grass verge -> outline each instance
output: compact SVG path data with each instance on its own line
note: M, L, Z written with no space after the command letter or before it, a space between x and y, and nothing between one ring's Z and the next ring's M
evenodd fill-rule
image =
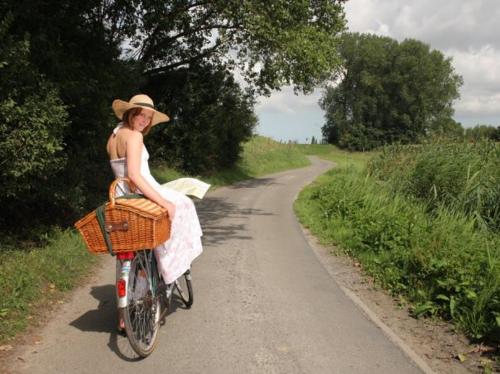
M20 331L24 330L32 316L38 308L44 305L60 291L67 291L78 285L84 275L86 275L96 261L96 257L89 254L79 236L73 230L60 231L58 230L50 235L47 246L40 248L35 248L19 250L0 250L0 343L6 341Z
M388 184L370 176L361 168L348 168L344 167L329 172L301 192L295 204L295 208L300 221L325 243L335 244L348 254L357 258L365 270L387 289L409 301L415 316L436 315L452 321L473 339L498 342L500 335L500 237L490 231L478 229L474 219L461 212L441 206L430 212L426 203L392 189Z
M251 140L244 144L241 159L234 168L219 171L210 175L200 176L193 176L211 184L213 187L228 185L240 181L290 169L303 167L310 164L303 151L296 145L277 142L269 138L260 136L253 136ZM165 166L158 166L153 171L154 176L161 184L183 176L187 176L180 173Z
M365 167L367 163L378 152L351 152L342 150L333 145L325 144L307 144L303 145L295 145L299 150L306 155L315 155L324 159L335 162L338 168L351 168L357 170L361 170Z

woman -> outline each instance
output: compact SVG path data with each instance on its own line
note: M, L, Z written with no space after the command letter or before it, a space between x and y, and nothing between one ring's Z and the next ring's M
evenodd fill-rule
M151 200L167 209L172 223L170 239L154 249L155 256L157 260L159 270L166 284L172 283L190 267L191 263L202 251L201 237L202 232L194 205L191 199L180 193L161 186L151 174L148 163L149 155L143 143L143 136L149 132L150 128L158 124L170 120L167 115L154 109L153 101L148 95L140 94L131 98L129 102L118 100L114 100L112 107L116 116L122 121L113 131L107 143L107 149L110 159L111 166L116 177L128 177L137 187L141 193ZM122 194L128 192L126 185L121 185ZM116 191L118 197L121 191ZM122 327L121 320L118 328Z

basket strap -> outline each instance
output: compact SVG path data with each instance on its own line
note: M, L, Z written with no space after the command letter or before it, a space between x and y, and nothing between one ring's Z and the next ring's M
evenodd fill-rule
M113 252L111 240L110 241L109 235L105 228L105 208L106 204L103 204L97 208L96 211L96 216L102 233L108 250L111 255L115 257L115 253Z
M145 198L145 196L141 194L127 194L116 198L117 200L120 199L132 199Z
M115 253L113 252L112 243L110 239L108 231L106 229L105 215L105 211L106 203L104 203L96 209L96 217L108 250L111 255L115 257ZM128 194L119 197L116 199L129 199L146 198L141 194Z

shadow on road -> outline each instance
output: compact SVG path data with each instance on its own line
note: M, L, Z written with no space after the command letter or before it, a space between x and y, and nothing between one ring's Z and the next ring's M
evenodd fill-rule
M244 223L228 223L227 218L248 218L251 216L270 216L274 214L260 209L241 208L237 205L229 202L222 198L209 197L196 204L196 206L203 232L203 243L209 245L218 245L228 240L234 239L243 240L253 240L251 236L247 235L247 231Z
M258 178L254 179L251 179L239 182L227 187L230 189L253 188L262 186L266 186L278 184L274 178Z
M81 316L70 323L70 325L84 332L94 332L107 333L110 335L108 345L109 349L114 352L117 356L126 361L136 361L142 359L135 354L129 345L126 337L118 333L116 329L117 323L117 310L115 292L115 285L108 285L92 287L90 293L99 303L97 309L87 311ZM172 297L169 310L167 316L173 313L178 309L186 309L179 296L174 293Z
M116 329L117 323L117 310L115 294L115 285L108 285L92 287L90 294L99 301L97 309L88 311L70 323L70 325L84 332L100 332L109 334L109 339L108 346L110 350L114 352L117 356L126 361L136 361L140 359L132 350L128 343L126 337L119 335Z
M117 323L116 308L115 289L114 285L106 285L93 287L92 286L91 295L99 301L97 309L88 311L78 318L70 323L70 325L77 328L82 331L89 332L99 332L110 333L115 332L115 327Z

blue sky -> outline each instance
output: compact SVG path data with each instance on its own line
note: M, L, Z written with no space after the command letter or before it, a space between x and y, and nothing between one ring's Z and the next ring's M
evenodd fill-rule
M292 87L284 87L281 91L273 94L268 98L260 98L256 107L256 111L259 118L259 125L256 132L261 135L268 136L276 140L281 141L295 140L302 143L309 142L313 135L317 140L322 138L321 131L324 121L324 113L320 108L318 104L322 91L318 89L309 95L294 95Z
M500 18L500 2L496 0L442 0L438 2L434 0L349 0L345 7L349 30L387 36L401 41L407 38L414 38L429 44L431 48L439 50L452 59L456 72L464 78L464 84L461 89L461 98L455 102L455 119L467 127L481 123L500 126L500 35L498 23ZM255 132L282 141L295 140L301 142L310 142L311 137L321 138L321 127L324 122L324 114L317 103L323 92L319 89L310 95L295 95L290 87L285 87L269 96L259 98L256 110L260 122Z

